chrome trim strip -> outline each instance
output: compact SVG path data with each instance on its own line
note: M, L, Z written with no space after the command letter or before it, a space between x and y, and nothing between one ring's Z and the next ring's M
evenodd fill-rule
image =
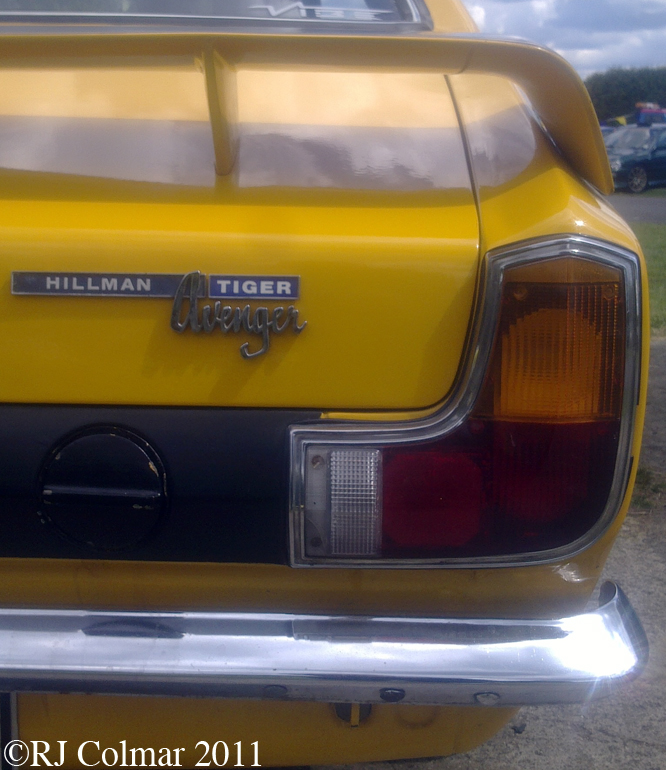
M528 241L488 252L484 261L475 311L474 323L463 362L453 390L440 411L425 419L404 422L374 423L352 421L340 423L291 428L290 535L292 566L388 568L489 568L554 562L577 555L602 536L618 513L625 494L631 463L631 452L640 379L642 309L639 258L635 253L607 242L572 234L553 239ZM377 559L321 557L306 557L304 538L304 495L305 461L308 446L321 443L329 446L362 444L366 446L427 441L445 436L457 428L469 415L481 390L496 331L504 272L508 267L570 255L591 259L623 270L625 286L626 326L625 374L621 423L615 472L606 507L595 525L582 537L568 545L543 551L501 556L437 559Z
M0 691L17 691L160 694L362 703L394 702L442 705L519 705L531 703L579 702L608 694L624 681L639 674L648 659L648 644L640 623L624 594L614 583L606 583L602 590L602 606L588 613L554 620L457 619L365 617L201 612L97 612L72 610L0 609Z

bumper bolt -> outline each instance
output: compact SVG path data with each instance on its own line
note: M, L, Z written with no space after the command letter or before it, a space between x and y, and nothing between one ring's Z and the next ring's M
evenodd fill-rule
M288 691L285 686L277 685L268 685L263 688L263 696L266 698L279 699L287 696Z
M400 701L404 699L405 695L405 691L401 689L395 688L385 688L380 691L380 696L383 701L390 703L395 703Z
M496 693L490 692L483 692L474 694L474 699L477 704L484 706L492 706L497 704L500 699L500 695Z

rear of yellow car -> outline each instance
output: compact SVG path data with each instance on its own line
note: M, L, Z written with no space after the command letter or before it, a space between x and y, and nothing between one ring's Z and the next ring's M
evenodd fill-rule
M593 110L578 78L556 55L528 44L480 39L458 0L429 3L217 3L181 5L137 0L123 5L0 4L0 313L3 320L1 401L0 682L0 721L6 763L60 761L62 767L322 764L449 754L467 750L492 735L521 704L578 702L607 693L640 671L648 652L641 625L621 591L608 583L598 609L585 609L627 508L637 464L645 402L647 355L645 269L634 234L599 197L613 186Z

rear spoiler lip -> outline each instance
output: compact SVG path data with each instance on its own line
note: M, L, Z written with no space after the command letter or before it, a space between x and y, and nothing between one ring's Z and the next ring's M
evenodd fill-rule
M473 34L422 34L407 36L336 34L277 34L273 32L204 32L163 30L156 32L135 31L130 28L66 28L0 25L0 66L52 68L83 66L145 66L148 59L158 65L186 57L201 59L205 71L218 173L228 173L233 165L237 140L234 72L237 67L261 68L334 69L345 71L440 72L444 74L493 74L507 77L523 90L551 138L575 171L604 195L613 192L613 180L595 111L583 82L569 63L555 52L535 44L512 38L494 38Z

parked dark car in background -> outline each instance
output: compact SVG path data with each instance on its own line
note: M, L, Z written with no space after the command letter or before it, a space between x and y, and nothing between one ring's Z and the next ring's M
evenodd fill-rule
M629 126L618 130L604 137L607 149L616 189L626 189L631 192L638 193L645 191L648 187L666 183L666 126Z

